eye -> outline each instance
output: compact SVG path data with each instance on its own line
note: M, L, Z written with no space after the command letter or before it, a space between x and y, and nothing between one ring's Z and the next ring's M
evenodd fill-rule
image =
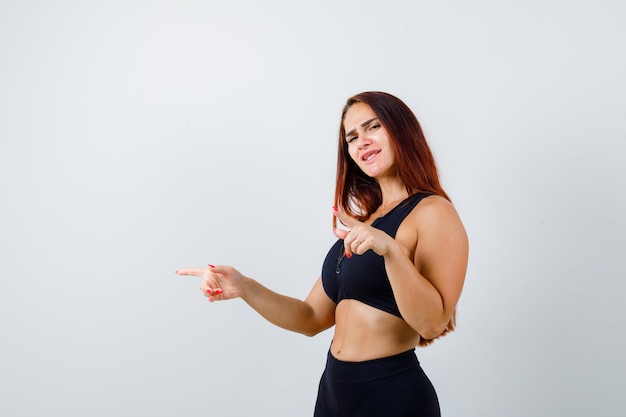
M369 129L370 131L378 129L381 126L378 124L372 124Z
M347 143L351 143L355 141L357 138L357 136L349 136L351 137L347 137L346 140Z

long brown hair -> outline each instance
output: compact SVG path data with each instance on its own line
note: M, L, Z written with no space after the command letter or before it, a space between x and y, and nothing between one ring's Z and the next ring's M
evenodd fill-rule
M348 99L342 111L339 133L336 186L334 203L336 207L361 221L366 220L382 205L382 191L377 181L364 173L351 158L348 152L344 123L347 112L354 103L364 103L370 107L389 134L395 157L396 170L398 177L404 184L409 196L421 192L427 192L441 196L450 201L440 182L439 175L435 160L417 118L408 106L395 96L382 92L363 92ZM440 336L444 335L455 328L456 314L455 310L447 327ZM425 346L431 343L434 339L429 340L421 338L418 345Z
M408 106L395 96L382 92L363 92L348 99L342 113L339 133L335 205L358 220L365 220L382 204L382 192L376 180L363 173L349 155L345 134L344 122L347 112L354 103L363 103L369 106L378 118L389 134L395 157L397 176L404 183L409 196L420 192L428 192L439 195L450 200L440 183L438 171L434 158L418 120Z

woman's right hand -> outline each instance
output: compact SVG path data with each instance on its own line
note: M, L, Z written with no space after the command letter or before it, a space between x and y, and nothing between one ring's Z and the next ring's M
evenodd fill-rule
M231 266L226 265L210 266L202 268L184 268L176 271L176 275L181 275L196 276L202 278L200 289L210 302L241 297L243 284L246 278L237 270Z

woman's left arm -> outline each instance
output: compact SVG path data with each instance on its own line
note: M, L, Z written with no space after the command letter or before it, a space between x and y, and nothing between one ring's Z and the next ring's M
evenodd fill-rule
M466 273L468 258L468 238L462 223L453 205L441 197L433 196L423 200L404 221L395 239L383 232L349 217L344 213L335 211L335 216L350 228L349 232L336 229L336 235L343 239L347 254L361 254L370 249L385 258L385 266L399 310L405 321L425 339L431 339L440 335L449 323L461 293ZM414 241L417 233L417 242L414 254L408 249L410 240Z
M412 260L408 249L402 244L401 236L397 236L393 243L389 244L388 251L384 253L386 270L400 311L405 321L425 339L431 339L440 335L448 324L454 312L462 290L468 263L468 238L462 223L453 205L445 199L438 197L432 197L423 200L409 217L407 227L417 233L417 243Z

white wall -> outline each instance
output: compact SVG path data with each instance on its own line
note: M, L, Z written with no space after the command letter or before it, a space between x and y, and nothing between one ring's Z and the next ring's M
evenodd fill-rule
M366 89L393 92L411 106L423 123L438 158L446 185L471 236L471 261L459 313L459 331L417 353L438 390L444 416L623 416L624 336L626 169L622 161L626 155L626 4L621 1L316 1L191 1L58 2L0 1L0 410L1 416L310 416L331 332L311 339L271 327L239 300L208 305L198 289L198 280L174 276L176 268L228 262L276 290L303 298L319 273L324 254L334 239L330 227L338 117L345 98Z

